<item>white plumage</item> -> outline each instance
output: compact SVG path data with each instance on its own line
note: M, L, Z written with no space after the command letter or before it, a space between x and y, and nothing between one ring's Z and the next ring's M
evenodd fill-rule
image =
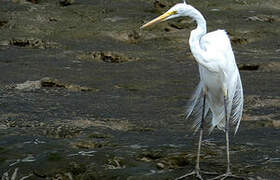
M191 31L189 42L191 51L199 67L200 81L190 101L186 114L186 118L193 117L195 131L200 130L196 165L194 170L190 173L184 175L176 179L181 179L195 174L197 178L202 179L199 165L201 144L203 135L204 121L208 119L206 115L210 115L210 133L216 126L219 129L224 130L226 135L227 155L227 172L213 179L224 179L228 177L238 177L233 175L230 170L229 139L229 123L235 125L235 134L237 131L241 120L243 108L243 90L239 72L236 64L229 37L224 30L217 30L213 32L207 33L206 22L201 13L197 9L183 2L174 6L164 14L145 24L141 28L149 26L157 22L160 22L174 18L184 16L188 16L195 20L197 24L197 28Z
M225 130L224 98L224 91L227 90L228 98L227 102L228 116L233 124L235 125L235 134L237 131L241 120L243 107L243 93L241 81L237 66L235 62L234 54L233 54L229 38L224 30L218 30L206 34L200 38L200 45L205 54L204 57L208 57L203 61L208 61L208 65L211 69L199 64L200 82L190 101L186 114L186 118L192 117L194 120L194 127L196 132L200 126L201 121L203 94L203 88L207 91L206 95L205 116L206 116L210 108L211 123L210 132L217 126L220 130Z

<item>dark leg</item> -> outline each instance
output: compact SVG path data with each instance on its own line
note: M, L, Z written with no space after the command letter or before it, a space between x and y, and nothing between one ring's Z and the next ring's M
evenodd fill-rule
M206 93L204 93L203 98L202 116L202 118L200 126L200 132L198 145L197 156L195 169L190 173L184 175L180 177L175 179L175 180L179 180L187 177L192 175L196 175L197 178L203 180L202 175L201 177L200 172L207 174L217 174L215 173L203 172L201 171L199 166L200 156L201 146L203 134L204 124L205 107L206 95Z
M240 179L245 179L245 178L233 175L232 174L230 168L230 163L229 146L229 119L227 113L228 113L227 110L227 101L228 99L227 92L225 92L224 99L224 104L225 120L226 125L225 123L226 142L227 164L227 169L226 173L211 179L211 180L218 179L224 180L225 179L229 177Z
M231 175L230 168L230 163L229 148L229 119L227 115L228 111L227 113L227 92L225 96L224 97L225 116L225 122L226 120L225 129L226 137L227 157L227 173L230 173Z
M204 120L205 106L206 96L204 93L203 100L202 114L202 118L200 126L200 133L198 147L197 153L197 157L195 169L198 171L200 170L199 164L200 158L201 145L202 141L203 134L204 124Z

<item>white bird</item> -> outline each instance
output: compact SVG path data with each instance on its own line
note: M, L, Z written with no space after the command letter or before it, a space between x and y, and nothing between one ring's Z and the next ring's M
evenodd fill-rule
M192 97L186 115L187 118L191 116L194 117L194 125L195 131L200 130L196 164L195 169L191 172L177 179L181 179L191 175L196 175L197 178L202 179L200 167L199 168L200 151L205 119L208 113L211 117L210 132L216 127L221 130L225 131L226 136L227 156L227 172L213 179L224 179L228 177L238 177L233 175L232 174L230 168L229 145L229 124L232 123L235 127L235 134L237 131L241 120L243 108L243 92L242 85L238 68L236 64L229 37L224 30L218 30L208 33L207 32L206 21L199 11L184 1L184 2L175 5L164 14L145 24L140 28L144 28L155 23L179 17L189 17L196 21L197 25L196 29L192 30L189 39L189 43L191 51L199 67L200 81L195 92Z

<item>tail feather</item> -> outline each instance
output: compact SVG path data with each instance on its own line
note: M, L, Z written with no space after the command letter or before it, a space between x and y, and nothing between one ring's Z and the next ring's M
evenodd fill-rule
M235 126L235 135L239 127L242 116L243 108L243 90L241 80L239 75L237 79L236 90L234 94L232 106L231 115L231 120L232 122Z
M189 102L188 101L187 109L185 117L185 119L191 119L194 121L193 126L194 132L197 132L201 124L202 116L203 97L203 86L202 82L200 82L197 87ZM205 107L204 117L206 118L207 115L209 110L209 105L206 100Z
M239 75L237 78L236 84L232 93L229 98L229 102L227 103L228 117L230 121L235 127L235 135L239 127L242 116L243 106L243 90L240 77ZM193 120L193 128L195 133L197 132L201 124L202 117L203 101L203 84L204 83L200 82L197 87L195 91L187 105L187 109L186 113L185 118ZM210 127L209 133L211 133L215 127L216 127L221 130L225 130L225 118L224 105L220 106L216 106L212 109L210 111L210 105L211 103L206 98L205 106L204 119L212 118L211 122ZM214 105L211 106L212 108Z

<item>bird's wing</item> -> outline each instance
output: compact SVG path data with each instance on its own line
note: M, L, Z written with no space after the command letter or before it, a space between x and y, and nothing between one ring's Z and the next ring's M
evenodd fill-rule
M225 30L217 30L212 32L208 33L201 38L200 43L205 52L205 60L209 62L219 70L217 71L224 69L229 69L227 68L234 70L234 68L228 68L230 67L234 67L235 61L234 55L232 49L230 40Z
M235 133L236 133L239 127L240 122L242 117L243 107L243 89L241 79L239 73L238 74L237 80L236 82L236 86L232 102L231 117L232 123L236 126L235 129Z
M230 40L226 32L227 31L221 30L215 30L217 31L210 32L204 35L201 39L200 43L202 47L205 51L212 52L216 52L214 53L221 52L228 52L229 49L231 49L231 45ZM214 57L217 57L217 54L215 54Z
M239 73L236 64L229 37L228 37L227 33L223 30L217 30L212 32L208 33L202 37L200 44L207 54L207 60L216 63L217 67L222 70L225 74L225 78L226 82L229 82L228 88L230 102L231 101L228 105L230 105L228 115L231 115L231 121L235 126L235 133L237 132L241 120L243 108L243 92L242 85ZM223 127L224 127L224 124L219 124ZM225 123L222 120L221 123Z
M187 119L192 119L194 122L193 126L194 132L198 132L197 131L200 126L202 118L201 119L202 115L203 97L203 84L204 83L200 82L197 87L195 91L192 96L187 105L187 109L185 117ZM204 117L206 117L208 113L209 109L209 105L206 100L205 107Z

